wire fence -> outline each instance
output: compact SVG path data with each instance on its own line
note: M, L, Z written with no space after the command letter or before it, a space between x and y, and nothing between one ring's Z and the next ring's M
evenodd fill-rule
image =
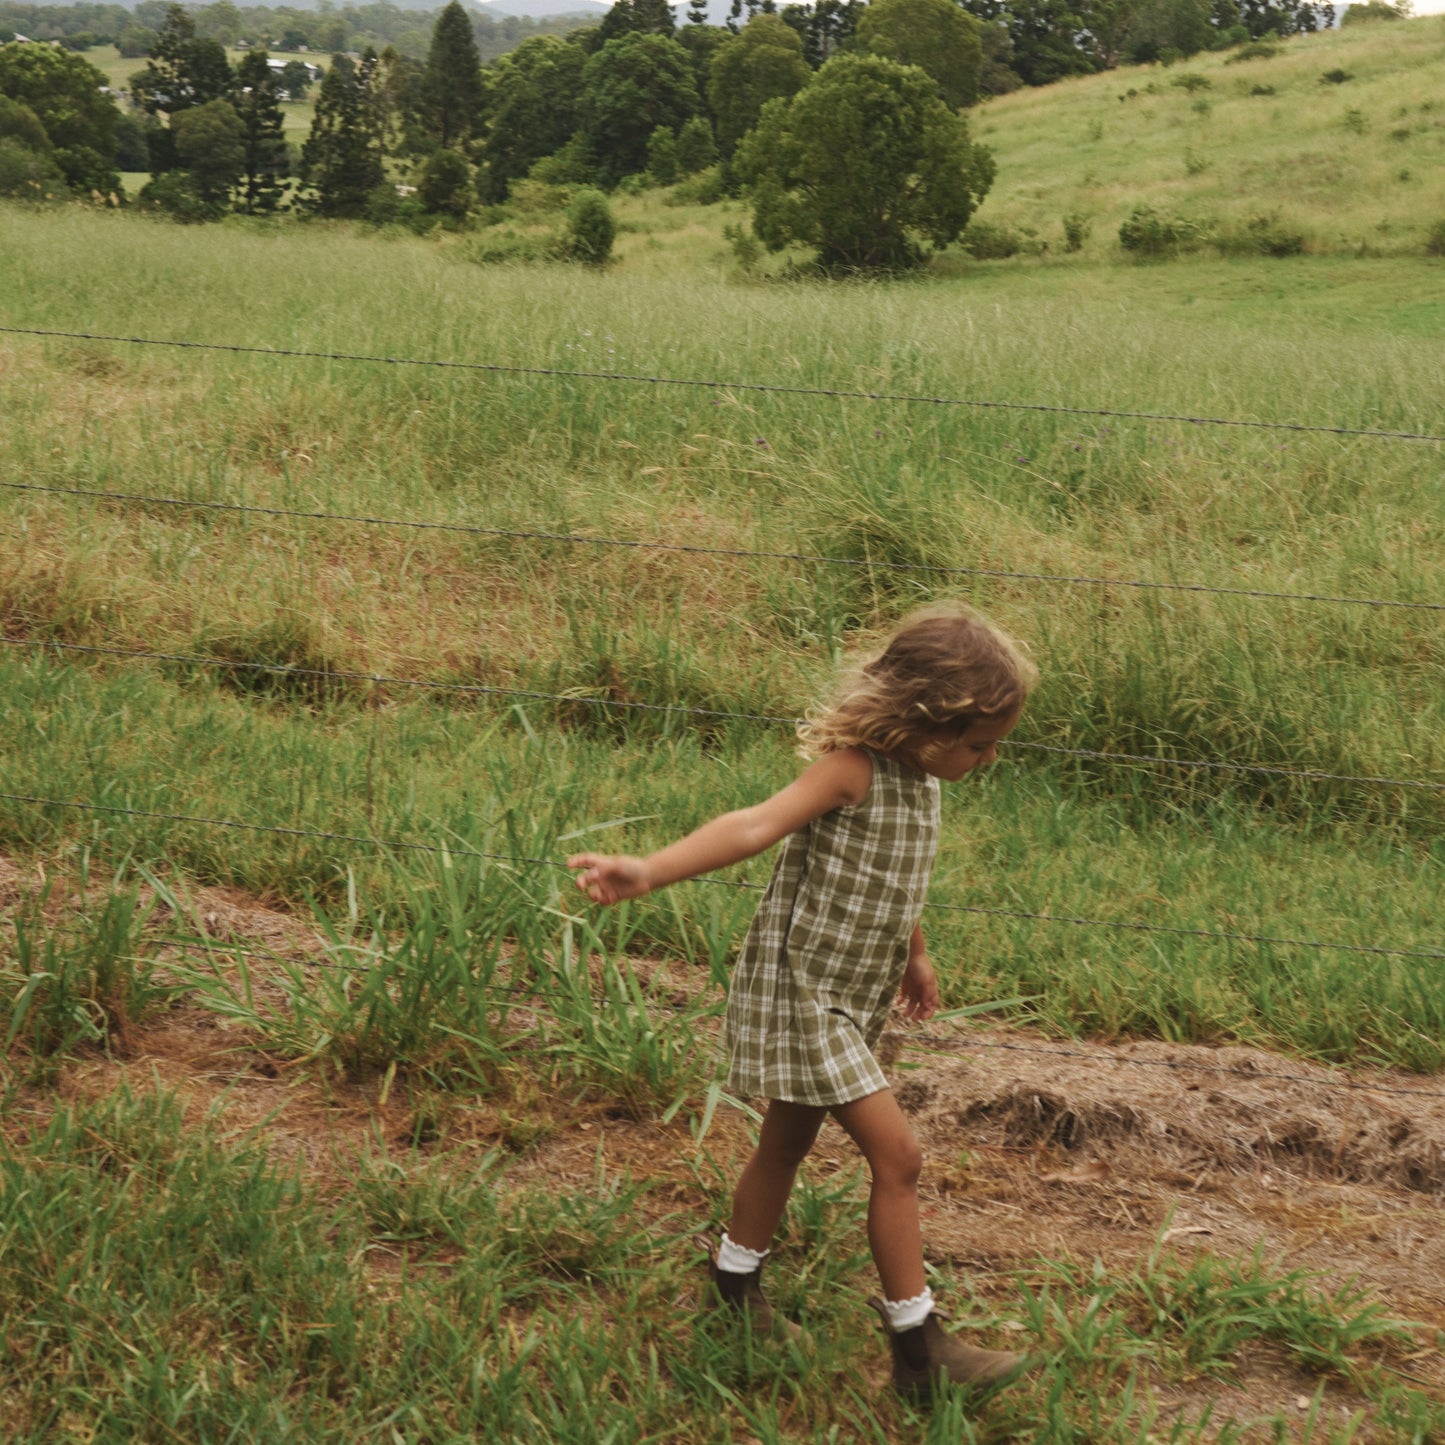
M562 693L501 686L394 677L384 674L260 662L62 642L57 640L0 637L0 646L156 661L268 676L401 687L468 696L491 696L620 710L796 727L797 717L602 697L581 691ZM1001 746L1108 763L1265 775L1303 780L1445 792L1445 782L1338 773L1281 766L1110 752L1007 738Z
M424 367L493 374L501 374L838 399L1182 423L1197 425L1427 442L1445 442L1445 434L1321 424L1218 417L1107 408L788 385L745 381L674 377L646 374L313 350L6 326L0 326L0 333L45 338L108 342L121 344L315 360L352 362L391 366Z
M46 798L36 795L0 792L0 800L23 803L39 807L54 807L265 834L345 843L379 849L474 858L520 866L570 871L559 859L476 850L462 845L424 843L353 834L133 808L120 805ZM1286 937L1274 935L1102 919L1025 910L931 902L925 906L931 911L1015 918L1053 924L1205 938L1223 942L1261 944L1372 955L1445 961L1445 952ZM761 893L762 885L702 874L688 881Z
M602 537L576 533L496 528L477 525L300 509L0 480L0 488L16 491L82 497L148 505L413 530L434 531L493 538L731 558L769 560L842 567L856 570L1046 583L1062 585L1159 591L1445 613L1445 603L1260 589L1060 573L1044 573L833 556L792 551L719 547L641 539Z
M1420 1099L1445 1099L1445 1091L1407 1087L1345 1077L1336 1072L1325 1078L1269 1070L1236 1068L1224 1064L1192 1060L1140 1058L1126 1055L1087 1053L1080 1050L982 1038L962 1032L949 1036L908 1029L902 1036L904 1047L930 1049L954 1053L959 1049L1006 1052L1072 1061L1095 1067L1127 1067L1298 1084L1332 1092L1343 1091L1373 1093ZM217 954L229 957L263 959L292 968L319 969L358 975L372 971L374 964L348 963L307 953L292 955L242 945L213 937L180 937L160 933L144 939L154 946L203 955L213 960ZM505 996L522 1001L556 998L578 999L578 990L549 988L538 984L501 984L475 983L477 991ZM695 1003L679 1004L653 997L647 1000L649 1007L676 1014L698 1012ZM616 1002L611 996L586 989L585 994L594 1005L606 1007ZM48 931L82 939L89 936L77 928L52 925Z

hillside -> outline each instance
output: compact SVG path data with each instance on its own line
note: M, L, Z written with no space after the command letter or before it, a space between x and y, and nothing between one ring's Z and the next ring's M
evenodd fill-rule
M1093 244L1114 243L1120 223L1141 203L1195 219L1239 224L1271 213L1303 232L1309 251L1418 254L1430 226L1445 219L1445 15L1385 26L1366 26L1300 37L1279 46L1272 57L1240 60L1240 52L1200 55L1173 67L1130 67L993 99L976 112L976 126L998 157L998 178L983 211L989 220L1034 228L1055 249L1062 243L1061 217L1075 211L1092 220ZM1350 77L1336 84L1321 78L1337 71Z

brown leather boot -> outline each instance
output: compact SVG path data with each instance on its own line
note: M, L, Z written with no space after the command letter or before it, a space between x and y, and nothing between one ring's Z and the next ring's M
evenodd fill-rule
M705 1312L725 1309L746 1320L755 1338L770 1338L801 1343L806 1337L802 1328L775 1311L762 1291L760 1283L761 1266L746 1274L729 1273L718 1269L715 1259L708 1259L709 1280L704 1289L703 1308Z
M892 1350L892 1382L896 1390L919 1403L928 1403L940 1380L981 1390L1006 1384L1030 1366L1028 1357L1010 1352L994 1351L967 1345L945 1331L937 1313L932 1313L919 1325L896 1333L889 1324L887 1312L882 1300L874 1297L867 1302L879 1313Z

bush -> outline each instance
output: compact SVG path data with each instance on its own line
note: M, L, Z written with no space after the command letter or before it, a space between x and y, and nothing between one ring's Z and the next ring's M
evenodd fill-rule
M719 202L727 193L722 166L712 165L697 173L686 177L676 185L663 202L670 205L685 205L689 204L710 205Z
M406 187L408 194L402 194L394 184L386 183L375 188L367 197L364 214L366 222L374 227L395 226L404 227L416 234L425 234L437 225L435 216L428 214L424 205L412 188Z
M183 224L194 224L218 220L224 215L224 207L202 197L188 172L177 170L164 173L146 184L139 193L138 204L144 209L162 213Z
M1343 84L1353 79L1353 75L1345 70L1337 68L1324 73L1320 77L1320 84Z
M707 119L701 116L695 116L683 124L677 136L676 149L676 160L678 168L683 175L692 175L715 165L717 158L717 150L712 128Z
M1173 87L1181 88L1192 94L1196 92L1212 88L1212 82L1206 77L1197 73L1189 72L1184 72L1171 77L1169 83Z
M509 208L519 214L545 214L565 210L572 200L572 191L570 187L555 185L536 179L531 178L513 182L509 191Z
M1272 58L1279 53L1279 47L1264 41L1253 41L1236 48L1226 59L1224 64L1235 64L1251 60Z
M28 148L12 137L0 135L0 196L37 201L61 199L68 194L63 176L49 155Z
M473 187L471 169L464 157L454 150L444 148L432 153L424 166L418 188L418 196L424 211L463 221L471 208L475 194Z
M724 226L723 235L740 267L746 273L751 273L762 258L764 246L749 226L729 224Z
M960 245L970 255L979 260L1005 259L1018 254L1026 248L1025 236L1012 227L1002 223L991 223L986 220L974 219L969 222L960 239Z
M1081 213L1072 212L1065 215L1062 219L1065 242L1065 252L1076 253L1081 251L1091 229L1090 221Z
M1203 238L1202 229L1195 223L1148 206L1137 206L1119 229L1119 241L1122 248L1141 257L1160 257L1196 247Z
M649 137L647 172L652 181L661 186L670 186L677 181L679 174L677 139L672 130L665 126L657 126Z
M1248 92L1250 96L1258 97L1265 96L1272 96L1276 94L1275 86L1267 84L1255 84Z
M1424 249L1426 254L1433 257L1445 257L1445 219L1441 219L1434 222L1427 231Z
M615 219L605 196L594 188L583 188L577 192L567 213L567 250L571 257L588 265L603 266L609 260L617 229Z
M116 167L119 171L136 172L149 170L151 158L145 127L136 116L122 112L115 124L115 146L114 159Z
M1281 220L1277 212L1253 216L1240 225L1222 230L1213 238L1213 242L1223 254L1250 255L1263 255L1281 257L1303 254L1306 247L1305 233L1297 227Z

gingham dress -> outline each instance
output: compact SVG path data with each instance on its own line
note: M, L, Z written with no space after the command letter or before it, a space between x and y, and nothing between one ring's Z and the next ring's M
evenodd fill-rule
M742 948L729 995L725 1034L729 1057L728 1088L736 1094L820 1106L852 1102L888 1087L873 1053L906 967L911 935L921 915L939 837L939 782L885 755L869 752L874 778L863 801L822 815L786 839L769 885Z

